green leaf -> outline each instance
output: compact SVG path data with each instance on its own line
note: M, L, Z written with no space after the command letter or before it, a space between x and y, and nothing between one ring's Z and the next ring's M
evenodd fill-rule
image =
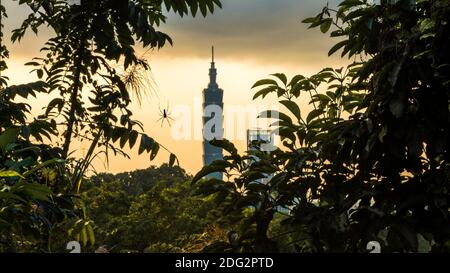
M432 249L433 244L432 240L431 242L425 239L422 235L418 233L417 235L418 243L418 252L421 253L430 253Z
M299 122L301 119L301 112L299 107L295 102L288 100L283 100L279 102L284 105L290 112L294 114L294 115L297 119Z
M11 170L0 170L0 177L17 177L24 178L21 174L15 171Z
M138 153L141 154L145 151L150 152L155 142L152 138L149 137L145 134L141 134L141 140Z
M293 86L295 85L300 81L306 78L302 75L297 75L293 77L289 83L288 86Z
M23 65L27 66L39 66L41 65L37 62L35 62L31 61L33 62L28 62Z
M312 110L308 115L306 120L307 124L308 124L317 117L324 113L325 112L321 109L314 109L316 110Z
M19 192L23 193L27 195L32 199L37 200L50 201L48 196L52 195L52 191L45 185L40 184L32 183L19 182L19 183L15 185L13 189L14 193Z
M0 191L0 200L10 200L10 199L19 201L23 202L27 202L26 200L15 194L8 192L4 192Z
M348 40L343 40L345 41L342 41L336 44L329 50L328 55L329 56L330 56L340 49L341 48L347 44L348 44Z
M333 22L331 18L329 18L325 19L322 23L321 22L320 29L322 33L326 33L330 28L332 23Z
M254 89L253 88L264 85L270 85L270 84L278 86L276 85L278 85L276 81L272 79L263 79L258 81L250 88Z
M350 20L354 19L358 17L364 16L368 12L367 9L356 9L345 16L344 21L345 22L349 21Z
M84 224L81 230L81 239L83 246L86 246L88 241L88 239L86 227Z
M331 98L326 95L322 94L315 94L313 97L312 101L317 101L317 100L321 102L322 103L323 103L327 102L332 101Z
M137 131L133 130L130 132L129 139L129 144L130 150L134 146L137 140L137 138L139 134Z
M0 149L4 151L7 145L15 141L20 130L18 129L20 128L10 128L12 129L8 129L0 135Z
M354 7L352 6L362 5L365 3L359 0L346 0L342 2L337 6Z
M296 137L291 128L285 127L281 127L278 131L280 136L282 140L286 138L290 139L293 143L294 142L296 141Z
M268 187L268 186L262 183L258 182L252 182L248 184L246 188L248 190L251 192L263 192L267 191ZM260 174L261 178L264 178L265 176L264 174Z
M309 24L316 22L317 18L315 17L307 17L309 18L304 18L306 19L302 20L302 23Z
M65 160L56 158L52 159L51 159L39 164L39 165L34 166L32 169L27 171L23 173L23 176L27 177L29 175L44 167L54 164L64 164L65 162Z
M89 243L93 246L95 243L95 236L94 231L90 223L88 222L86 225L87 233L89 241Z
M218 192L222 192L224 188L223 185L223 181L215 178L210 178L212 179L205 180L198 184L196 191L195 190L194 195L198 196L199 195L207 196Z
M48 116L50 112L51 112L54 107L57 107L59 112L61 112L62 108L64 104L64 103L63 99L59 98L56 98L52 100L48 105L45 112L45 116Z
M128 140L129 139L129 135L128 132L123 132L122 137L121 135L119 144L121 148L123 148Z
M253 95L253 100L254 100L260 96L262 96L262 98L263 98L268 95L268 94L277 90L278 89L277 86L268 86L270 87L264 88L255 93L254 97Z
M286 84L287 86L287 78L285 74L283 73L276 73L271 75L274 76L281 80L285 86Z
M210 144L214 146L219 147L223 149L232 155L237 155L238 153L233 143L232 143L226 139L219 140L215 139L214 139L210 141Z
M172 166L170 167L174 166L176 160L177 161L178 161L176 155L171 153L169 159L169 166Z
M292 119L287 115L281 112L274 110L266 110L268 111L264 111L259 114L258 118L263 118L278 119L282 120L290 124L292 124Z
M209 165L203 167L194 177L191 182L193 184L202 178L212 173L221 172L225 172L227 168L233 167L234 166L230 163L226 161L221 160L217 160L215 161L214 161Z
M160 145L158 143L154 143L153 148L152 148L150 156L150 160L153 160L156 156L157 155L160 148Z
M41 69L37 69L36 72L39 79L41 79L43 76L43 70Z

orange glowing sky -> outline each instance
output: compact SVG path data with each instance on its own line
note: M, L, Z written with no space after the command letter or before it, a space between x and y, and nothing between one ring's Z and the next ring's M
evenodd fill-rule
M282 72L291 77L297 74L310 75L328 66L341 67L348 61L337 57L327 58L328 49L338 40L332 40L317 30L308 30L301 20L307 17L316 15L327 2L334 7L338 1L312 0L222 0L223 8L205 18L180 18L169 12L167 24L160 28L174 39L174 46L152 51L147 55L157 87L144 100L141 106L136 103L132 108L136 119L142 121L146 132L178 156L181 166L192 174L202 167L202 148L200 140L175 140L172 136L170 127L156 122L159 117L159 107L165 108L168 104L171 109L181 105L188 106L192 113L199 112L194 105L195 98L201 99L202 90L207 86L210 61L210 48L213 44L216 49L216 66L218 70L218 81L220 88L224 89L224 105L245 106L253 104L271 105L276 101L271 99L252 101L253 93L251 87L255 81L264 78L273 73ZM6 74L11 78L9 84L25 83L36 80L35 75L29 73L30 68L23 65L32 58L40 55L39 50L51 33L43 28L37 37L30 32L19 44L10 44L8 31L19 26L29 11L23 7L18 7L16 1L2 0L6 6L9 17L5 19L5 41L10 51L9 68ZM130 151L131 160L113 156L109 161L109 168L105 168L101 160L97 160L95 167L97 171L119 172L145 168L151 165L158 165L168 160L168 154L162 150L155 161L150 162L147 155L138 156L136 151ZM42 108L48 101L48 97L41 97L36 100L27 102L33 106L33 113L40 113ZM242 152L246 142L237 139L235 143ZM71 147L82 153L84 146L75 146ZM201 116L197 115L191 118L200 122ZM307 108L306 102L301 101L301 106Z

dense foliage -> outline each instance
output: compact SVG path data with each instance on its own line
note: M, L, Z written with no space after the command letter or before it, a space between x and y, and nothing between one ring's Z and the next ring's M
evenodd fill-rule
M199 251L214 240L223 239L224 231L213 225L214 219L210 212L214 207L214 201L193 196L194 190L189 183L190 177L180 168L163 165L158 168L153 167L143 170L139 170L115 175L109 174L100 174L91 178L92 183L87 183L82 198L83 202L89 205L87 211L96 226L95 230L97 247L102 246L112 252L186 252Z
M133 119L129 108L132 98L131 91L135 91L137 100L147 86L141 86L137 72L148 70L149 64L135 53L135 45L147 48L159 48L172 41L168 35L156 29L167 19L163 13L163 7L181 16L190 15L195 16L199 10L204 16L221 5L219 0L159 0L155 1L129 0L66 1L62 0L20 0L16 3L29 7L30 12L20 27L11 33L12 42L19 42L27 31L31 30L37 34L42 26L50 28L52 35L41 50L43 55L35 58L27 63L40 80L33 83L8 86L8 79L2 74L7 68L8 51L3 42L3 24L0 29L0 250L13 252L32 251L53 251L53 242L58 238L67 241L74 239L81 241L83 245L95 243L93 225L86 213L86 208L77 196L93 159L101 154L107 159L111 153L127 156L122 149L127 145L131 148L137 145L139 153L147 152L153 160L162 146L143 131L142 123ZM52 98L40 116L30 116L31 105L27 103L19 102L18 97L28 102L34 97L48 94ZM85 142L89 148L83 156L78 156L71 146L75 140ZM2 18L7 16L7 11L0 2L0 14ZM169 162L172 166L178 159L170 152Z
M222 201L223 217L240 227L237 247L226 241L216 243L216 251L365 252L368 241L379 241L383 252L450 252L450 167L449 163L450 75L450 2L443 0L425 0L370 1L346 0L341 2L337 10L326 7L317 16L303 20L308 24L341 39L328 54L342 50L342 57L347 56L353 61L348 67L337 69L327 68L310 77L298 75L289 80L284 74L274 74L274 78L259 81L253 86L258 89L254 99L275 93L286 111L278 113L269 112L261 115L276 114L279 120L274 123L282 139L283 147L271 153L258 150L259 143L253 143L256 149L243 156L239 155L233 145L227 141L212 141L230 153L221 161L216 161L199 172L193 179L205 195L213 195ZM215 171L225 172L226 181L200 180L205 175ZM314 110L303 114L296 100L308 98ZM258 179L269 174L273 176L267 184L258 183ZM279 221L278 215L281 207L290 212Z

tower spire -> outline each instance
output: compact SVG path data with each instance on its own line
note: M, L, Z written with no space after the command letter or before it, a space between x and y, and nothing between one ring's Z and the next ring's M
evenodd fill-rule
M209 73L210 79L210 86L217 86L216 78L217 74L217 71L215 67L214 56L214 46L212 46L212 58L211 65Z

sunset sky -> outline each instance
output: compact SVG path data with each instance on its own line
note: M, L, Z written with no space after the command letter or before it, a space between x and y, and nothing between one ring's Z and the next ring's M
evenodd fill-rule
M347 60L341 60L337 55L331 58L327 57L328 49L338 41L329 38L317 29L308 30L306 25L301 23L304 18L316 15L328 1L331 8L339 1L311 0L222 0L223 8L206 17L182 18L169 12L167 23L160 28L174 39L174 46L152 51L146 55L152 69L152 74L157 86L143 102L140 107L136 102L133 106L135 118L144 122L146 132L178 156L181 166L193 175L202 165L202 151L201 140L175 140L169 125L157 122L159 115L159 107L174 109L187 106L192 112L192 126L201 120L201 112L195 104L196 100L201 100L202 90L207 87L211 53L211 46L215 45L219 87L224 90L224 106L270 105L276 101L271 99L252 101L253 93L251 86L258 80L264 78L273 73L284 72L289 78L297 74L310 75L328 66L341 67ZM11 45L8 32L17 27L30 11L26 8L17 6L17 1L1 0L6 7L9 18L5 19L5 41L10 51L9 70L5 74L10 77L10 84L24 83L36 80L35 75L29 74L29 68L23 64L40 55L39 50L51 33L43 28L37 38L32 32L18 44ZM153 164L158 165L168 160L168 154L162 150L156 160L150 162L147 155L137 156L137 151L130 151L131 161L120 157L110 158L110 167L106 170L99 159L95 165L97 171L119 172L145 168ZM48 98L41 98L27 102L34 106L34 113L42 113L41 109L48 102ZM246 141L233 139L233 141L243 152ZM85 147L73 145L71 149L76 149L82 153ZM236 116L228 117L228 122L233 122ZM301 106L307 107L303 100ZM248 128L237 128L244 131Z

